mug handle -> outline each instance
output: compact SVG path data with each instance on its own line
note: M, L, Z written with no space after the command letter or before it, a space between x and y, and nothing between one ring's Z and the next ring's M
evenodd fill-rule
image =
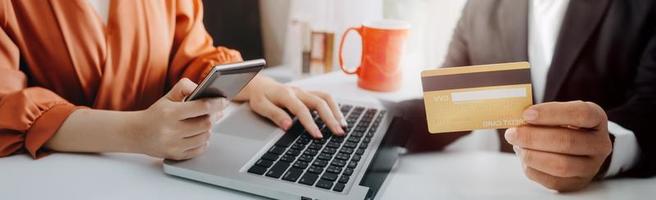
M362 27L351 27L347 29L342 36L340 43L339 52L339 63L341 70L347 74L356 74L359 68L359 66L354 69L353 71L349 71L349 70L345 68L343 60L343 46L345 39L350 31L356 31L362 38ZM363 42L365 41L363 40L362 40Z

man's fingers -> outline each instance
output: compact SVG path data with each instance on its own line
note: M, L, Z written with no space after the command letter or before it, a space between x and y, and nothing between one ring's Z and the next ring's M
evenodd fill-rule
M315 95L321 98L328 103L328 105L332 111L335 118L340 124L343 127L347 127L348 125L344 116L344 115L336 102L332 97L332 96L322 92L312 91L308 93L310 93Z
M561 192L565 192L578 190L586 186L590 179L576 177L572 178L568 178L556 177L536 169L529 167L524 167L524 171L527 177L532 180L548 188Z
M551 126L569 126L583 128L597 128L607 122L605 111L597 105L591 102L575 101L570 102L551 102L534 105L525 110L523 114L524 119L528 124Z
M165 96L170 100L176 102L180 102L184 100L184 98L191 94L196 87L198 85L187 78L183 78L177 82L172 88Z
M179 119L186 119L214 113L221 112L227 106L228 102L223 98L209 98L205 99L201 99L188 102L183 102L177 103L174 108L178 114Z
M267 99L265 98L260 98L262 99L252 100L249 102L253 111L273 121L276 125L284 130L288 130L292 124L292 120L290 116L282 109L277 106Z
M505 139L511 144L519 147L536 150L548 152L576 155L594 155L598 153L598 149L604 143L600 141L600 137L596 137L594 133L590 132L585 132L581 130L575 130L567 128L557 127L539 127L529 125L506 129Z
M345 133L341 126L340 122L336 118L333 113L333 112L326 101L319 97L302 91L297 91L297 95L304 103L304 104L318 112L319 116L330 130L337 135L343 136Z
M525 166L530 167L556 177L563 177L567 178L572 177L593 177L597 172L595 169L595 162L591 157L583 156L576 156L554 153L533 150L522 148L514 148L519 151L518 154Z
M290 89L287 94L283 95L279 95L281 99L276 99L277 103L284 105L291 113L295 115L310 135L318 139L323 137L314 120L309 110L301 100L299 100L295 93Z

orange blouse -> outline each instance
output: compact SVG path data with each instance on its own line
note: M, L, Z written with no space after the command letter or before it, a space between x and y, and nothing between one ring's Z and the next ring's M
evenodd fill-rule
M42 156L46 151L42 146L52 137L65 120L75 109L86 108L118 110L138 110L146 108L162 96L175 83L184 76L197 82L212 65L242 60L240 54L236 51L221 47L214 47L212 39L205 30L202 19L203 11L201 0L165 0L159 1L111 0L107 25L103 23L96 11L86 0L24 0L20 1L0 0L0 157L26 151L35 158Z

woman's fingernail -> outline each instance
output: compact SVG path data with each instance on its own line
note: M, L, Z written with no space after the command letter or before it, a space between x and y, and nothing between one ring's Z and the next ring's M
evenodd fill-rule
M323 137L322 133L318 130L320 129L315 129L311 132L314 132L314 135L316 135L318 139L322 139Z
M291 127L292 123L290 120L284 120L281 125L282 125L282 128L286 131Z
M339 127L338 128L336 133L339 135L345 135L345 130L344 132L343 128Z
M529 109L523 112L523 119L526 121L533 121L537 119L538 117L538 113L537 111L532 109Z

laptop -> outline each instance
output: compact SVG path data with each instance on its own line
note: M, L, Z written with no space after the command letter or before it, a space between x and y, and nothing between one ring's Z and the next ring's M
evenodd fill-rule
M292 127L286 132L278 128L266 119L253 113L246 104L239 105L214 127L209 149L203 155L189 160L181 161L164 160L164 171L168 174L214 185L276 199L373 199L381 189L388 174L392 171L402 149L399 144L403 143L405 134L388 131L391 124L397 121L393 114L381 106L364 105L355 103L343 103L339 105L348 122L347 135L342 137L334 136L314 112L313 116L324 137L320 140L311 139L298 120L294 120Z

